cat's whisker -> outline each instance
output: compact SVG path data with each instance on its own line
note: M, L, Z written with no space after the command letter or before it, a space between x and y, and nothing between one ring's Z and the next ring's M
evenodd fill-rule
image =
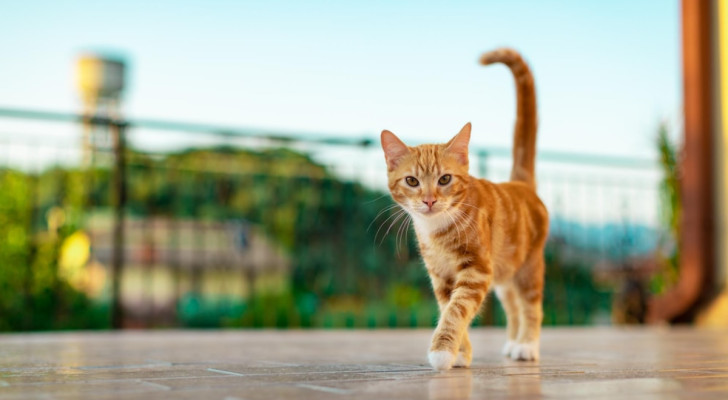
M407 215L403 222L402 221L403 229L403 233L401 236L401 240L402 240L405 247L408 245L407 238L407 231L408 231L411 219L411 216Z
M447 214L450 219L452 220L454 225L455 225L458 237L458 242L460 245L462 238L462 233L460 230L460 226L457 221L453 216L451 211L447 210Z
M465 203L453 203L452 202L453 206L463 205L461 206L469 207L473 209L478 213L481 213L483 210L475 206ZM458 209L458 211L462 213L466 212L466 210L462 210Z
M470 228L469 221L465 221L464 218L458 218L459 224L461 224L463 231L465 235L466 245L466 247L469 247L469 239L470 235L469 228ZM460 214L463 215L462 211Z
M474 229L478 229L477 223L477 219L471 215L468 214L464 211L460 210L459 213L464 216L460 221L461 221L464 226L464 230L468 231Z
M394 209L398 206L396 203L395 205L391 205L385 208L378 212L378 213L373 219L370 223L368 227L367 226L367 231L368 231L373 223L376 222L377 219L385 213Z
M476 223L475 218L469 217L471 218L467 218L470 216L468 214L461 210L459 210L460 215L464 215L466 217L461 219L461 222L463 222L467 228L472 228L476 227Z
M386 219L381 223L376 233L375 234L374 242L376 243L379 233L384 226L390 219L395 218L403 213L407 211L402 209L393 213Z
M482 212L481 208L475 206L464 202L454 202L451 204L456 205L462 205L470 207L478 211L478 212Z
M460 216L456 216L456 220L459 227L460 226L465 237L466 247L469 247L469 236L467 228L469 228L465 225L464 225L462 221L459 217Z
M395 245L396 255L399 256L400 252L399 238L403 225L401 222L399 226L397 229L397 231L395 237Z
M470 241L470 234L471 230L475 227L475 224L473 218L466 218L468 217L467 213L466 215L467 216L459 221L463 223L463 229L466 233L465 240L466 247L470 245L469 239ZM465 213L461 211L461 214L465 214Z
M453 211L447 210L450 212L456 213L454 220L458 227L462 228L462 232L465 234L466 246L470 245L469 244L469 229L473 227L474 222L472 218L467 218L468 215L462 210L457 210Z
M385 193L385 194L382 195L372 200L368 201L362 204L367 205L374 202L379 200L385 197L388 197L389 195Z
M457 239L458 237L458 244L460 244L462 239L462 233L460 230L460 226L457 221L455 217L453 217L452 213L450 210L446 209L444 210L446 214L450 219L455 227L458 234ZM466 239L467 241L467 236Z
M395 204L390 205L381 210L374 218L375 220L384 213L397 207L399 207L399 204L395 203Z
M377 214L370 223L366 231L368 232L371 227L376 220L384 213L393 209L400 206L398 204L394 204L386 207Z
M412 217L408 215L407 221L407 225L405 231L405 244L406 246L409 242L408 239L408 232L411 226L412 222Z
M390 215L390 216L381 223L380 226L375 235L375 243L379 235L379 233L384 226L386 226L387 222L391 220L391 222L390 226L398 220L405 211L406 210L398 210ZM380 246L386 236L387 233L385 232L380 243Z
M409 223L411 218L408 214L400 224L400 226L398 229L396 243L395 243L397 247L397 255L399 255L400 245L401 247L400 241L404 238L403 231L406 235L406 233L409 228ZM405 247L407 244L405 239L405 241Z
M406 212L403 210L396 214L397 216L390 224L389 228L387 230L384 234L380 242L380 247L384 240L391 230L395 223L401 219L403 215L406 215Z

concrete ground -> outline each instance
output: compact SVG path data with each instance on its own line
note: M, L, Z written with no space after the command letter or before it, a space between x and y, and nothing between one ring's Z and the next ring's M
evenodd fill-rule
M0 399L165 399L170 398L214 400L255 399L377 399L584 398L588 399L697 398L728 399L728 331L706 331L688 328L672 329L571 328L567 329L545 329L542 342L542 359L538 362L516 362L505 359L498 353L505 338L501 329L474 329L470 335L475 349L472 368L433 372L425 362L431 332L426 330L330 331L176 331L22 334L0 335Z

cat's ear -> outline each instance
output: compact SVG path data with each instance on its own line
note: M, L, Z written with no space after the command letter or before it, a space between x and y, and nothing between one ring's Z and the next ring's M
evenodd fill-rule
M384 151L388 168L390 171L394 170L403 157L409 154L409 149L398 137L388 130L384 130L381 134L381 144Z
M446 150L456 156L459 161L464 165L468 165L468 147L470 139L471 131L471 123L468 121L458 134L449 141L446 145Z

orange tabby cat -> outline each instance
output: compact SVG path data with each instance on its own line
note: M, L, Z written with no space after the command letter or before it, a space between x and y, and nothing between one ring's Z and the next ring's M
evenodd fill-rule
M437 298L441 315L433 336L428 356L430 364L437 370L470 366L472 354L467 328L493 286L507 316L507 341L502 353L515 360L536 360L539 356L539 341L542 312L544 269L543 251L548 231L548 213L535 191L535 171L536 109L534 81L529 68L518 53L511 49L499 49L482 55L480 62L485 65L499 62L507 65L515 77L517 92L517 114L513 154L514 162L510 182L497 184L470 176L468 172L468 148L472 125L468 122L458 134L445 144L429 144L409 148L390 131L382 131L381 140L388 168L389 188L393 199L412 217L421 252Z

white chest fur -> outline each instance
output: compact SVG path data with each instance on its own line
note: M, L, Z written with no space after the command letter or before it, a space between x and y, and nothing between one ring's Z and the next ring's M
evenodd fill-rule
M427 217L420 215L412 215L413 220L418 239L422 244L429 245L431 242L432 235L447 228L454 222L452 218L444 213L439 214L431 217Z
M429 218L421 216L413 216L413 219L418 239L423 246L422 256L428 270L436 275L444 278L453 275L454 269L457 264L456 256L452 254L451 250L443 247L436 241L432 240L433 235L447 228L455 222L446 214L441 214Z

